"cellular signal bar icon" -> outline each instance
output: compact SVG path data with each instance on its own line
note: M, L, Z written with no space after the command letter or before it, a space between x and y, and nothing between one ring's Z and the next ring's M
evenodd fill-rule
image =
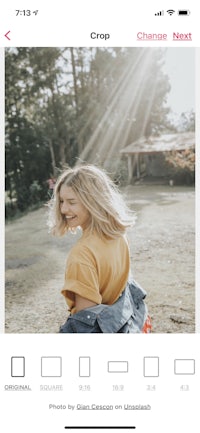
M156 13L155 12L155 16L163 16L164 15L164 11L160 11Z

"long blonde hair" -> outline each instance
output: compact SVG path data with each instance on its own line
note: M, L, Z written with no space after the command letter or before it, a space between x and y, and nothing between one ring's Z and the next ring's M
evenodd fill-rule
M53 196L49 203L49 216L48 223L51 233L58 236L64 235L69 229L67 221L61 213L60 208L60 191L62 184L71 188L91 215L91 220L89 229L101 236L106 236L111 238L115 238L125 233L127 227L132 226L134 219L133 214L127 207L122 197L115 184L103 170L93 165L84 165L65 170L59 177L55 185Z

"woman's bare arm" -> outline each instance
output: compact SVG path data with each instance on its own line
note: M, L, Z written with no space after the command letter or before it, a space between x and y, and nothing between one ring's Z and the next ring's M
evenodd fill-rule
M80 296L81 295L76 294L75 297L75 306L76 312L80 311L87 308L97 305L97 304L87 299Z

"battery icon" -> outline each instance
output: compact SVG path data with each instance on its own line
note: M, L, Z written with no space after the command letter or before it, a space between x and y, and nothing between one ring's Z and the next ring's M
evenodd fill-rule
M190 11L188 10L178 10L178 15L181 15L186 16L190 15Z

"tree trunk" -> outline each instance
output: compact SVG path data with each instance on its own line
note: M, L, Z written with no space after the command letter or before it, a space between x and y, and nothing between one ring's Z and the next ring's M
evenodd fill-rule
M52 141L50 138L48 141L50 153L51 155L51 160L53 172L53 177L56 177L56 166L55 155Z
M65 151L65 141L62 139L60 139L59 141L59 145L60 161L61 165L63 168L66 164Z
M71 56L72 68L73 74L74 90L75 103L76 109L76 113L78 116L78 93L77 84L76 73L75 60L74 55L74 51L73 47L70 48Z

